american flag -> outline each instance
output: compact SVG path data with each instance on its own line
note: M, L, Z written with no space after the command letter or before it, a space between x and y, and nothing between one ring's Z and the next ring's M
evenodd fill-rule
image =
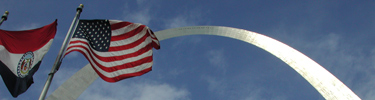
M153 62L152 53L152 48L160 49L159 41L151 30L146 26L141 24L126 22L115 20L80 20L67 48L65 55L69 54L70 52L77 51L83 54L88 60L93 68L98 74L102 79L108 82L116 82L126 78L143 75L145 73L151 71Z

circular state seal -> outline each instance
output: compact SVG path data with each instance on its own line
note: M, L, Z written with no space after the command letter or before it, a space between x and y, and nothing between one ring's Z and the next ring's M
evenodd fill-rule
M18 76L22 78L26 76L32 67L33 62L34 60L34 56L33 52L29 51L30 52L26 52L21 58L18 64L17 68L17 72Z

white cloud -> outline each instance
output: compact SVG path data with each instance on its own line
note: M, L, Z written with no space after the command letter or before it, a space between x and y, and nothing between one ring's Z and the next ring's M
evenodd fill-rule
M208 54L206 55L211 65L212 65L225 72L226 66L228 66L224 53L225 51L222 49L218 49L220 50L210 50L206 53Z
M122 100L126 98L126 100L190 100L189 95L191 94L186 89L182 88L178 88L165 83L149 82L150 81L146 82L145 81L141 82L134 82L123 84L121 82L113 83L108 83L101 80L99 81L101 82L98 81L90 86L92 88L88 88L79 98L79 99L92 100Z
M374 47L371 51L371 55L370 58L371 56L371 61L369 61L373 63L371 64L374 69L375 67L375 49Z
M167 29L181 27L189 26L193 26L197 25L201 22L200 20L202 15L200 11L196 10L193 10L189 12L185 11L186 12L184 13L183 13L184 11L180 11L183 12L178 14L180 15L177 15L171 18L166 19L165 22L165 28Z
M346 39L356 38L354 37L344 37L346 33L333 33L333 32L325 34L310 34L311 29L305 27L309 27L308 25L299 27L293 30L288 30L284 25L280 25L279 29L273 30L272 34L273 33L277 33L277 37L282 41L282 40L286 41L289 45L293 47L297 47L296 49L304 53L311 58L328 70L334 75L338 78L354 92L363 99L370 99L375 98L374 86L375 82L375 74L372 72L375 71L374 55L374 51L371 51L372 49L360 44L355 44ZM320 35L318 39L312 40L310 35ZM371 49L369 52L366 52L367 49Z
M188 93L186 90L177 90L176 88L169 86L171 85L165 84L160 84L156 85L150 84L141 84L137 86L140 90L141 92L139 97L134 98L134 100L188 100L189 98L187 97Z
M267 91L263 89L257 88L259 89L248 89L251 90L249 94L246 95L248 96L245 96L243 100L259 100L267 98L267 99L274 100L289 100L284 96L277 95L279 96L270 95L267 97L262 97L262 95L261 97L262 93L266 93Z
M180 39L176 40L177 41L173 44L172 45L172 49L177 49L181 46L184 46L186 44L192 44L192 46L194 46L202 42L202 38L198 36L191 36L187 37L177 37Z
M225 91L227 85L223 79L219 80L216 78L208 76L202 76L201 78L206 81L207 81L208 85L208 87L207 87L209 91L219 95L225 95L226 92Z
M28 30L37 28L42 27L39 23L32 23L30 24L26 24L22 26L18 29L16 30Z
M151 15L150 11L152 7L152 5L148 2L144 2L144 0L137 0L137 7L135 8L129 8L128 4L125 4L124 9L125 9L123 13L123 15L124 15L122 19L125 20L136 23L140 23L145 25L149 25L150 21L154 18L152 18L152 13Z
M207 82L208 86L207 88L211 94L216 94L214 95L219 97L217 98L224 98L230 100L259 100L263 99L270 100L288 100L287 96L286 95L282 93L278 93L274 92L271 88L264 87L258 84L254 84L254 82L239 83L235 83L239 81L237 81L232 79L225 78L221 78L209 76L202 76L201 79ZM264 96L267 95L266 97Z
M188 20L190 19L182 15L181 15L179 16L178 16L174 18L167 20L165 24L166 29L181 27L188 26L193 26L197 24L197 22L192 21Z
M74 58L72 59L74 59L80 55L82 54L79 52L72 52L70 53L63 58L70 59Z
M150 23L151 19L152 19L150 14L149 11L150 8L144 8L146 9L139 10L132 12L124 14L127 15L122 19L127 20L129 20L135 23L141 23L147 25Z
M10 100L7 98L3 98L0 100Z

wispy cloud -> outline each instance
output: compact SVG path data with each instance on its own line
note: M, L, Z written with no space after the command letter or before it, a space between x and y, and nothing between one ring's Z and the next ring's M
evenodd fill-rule
M149 24L152 18L149 12L150 11L149 8L147 8L133 12L127 13L123 19L124 20L129 20L136 23L141 23L147 25Z
M141 23L147 25L149 25L150 22L153 18L152 13L151 15L150 10L152 7L149 2L144 2L144 0L137 0L137 7L135 8L129 8L128 4L125 4L124 9L123 16L122 20L130 21L136 23Z
M258 100L262 99L271 100L288 100L287 96L285 94L281 93L277 93L272 90L273 89L263 87L258 84L255 83L257 82L236 83L234 83L239 81L223 77L222 77L202 76L201 79L207 82L208 88L207 86L207 91L208 89L210 93L218 97L216 98L224 98L230 100Z
M183 15L179 15L179 16L174 17L176 18L172 18L166 21L165 26L166 29L181 27L188 26L193 26L197 24L197 22L193 21L191 21L192 19Z
M289 100L286 96L280 95L273 95L273 94L266 96L261 96L265 93L270 92L264 89L256 88L251 88L253 89L248 89L251 90L247 96L243 97L245 98L240 100L259 100L263 99L276 100Z
M65 56L66 59L74 59L80 55L82 54L79 52L72 52Z
M182 46L188 44L197 45L197 44L202 42L202 38L198 36L191 36L187 37L179 37L178 41L177 39L176 41L173 45L172 43L172 49L177 49Z
M32 24L27 24L21 27L19 30L28 30L37 28L42 27L40 24L41 23L30 23Z
M191 94L186 89L182 88L178 88L171 85L170 84L153 82L147 81L149 82L133 82L124 84L118 83L109 83L102 81L95 81L96 83L89 87L96 87L94 88L90 88L85 91L80 97L79 99L101 100L105 99L106 100L120 100L125 98L128 100L190 100L189 95Z
M182 11L182 13L178 13L178 15L176 15L170 18L166 19L165 20L165 24L164 22L165 29L175 28L179 27L190 26L194 26L200 24L198 23L202 23L200 19L202 18L202 14L201 11L195 10L191 10L193 11Z
M336 3L332 4L328 2L316 1L309 3L311 7L305 12L308 15L313 17L309 18L305 18L308 20L297 20L293 19L285 20L275 24L278 25L275 29L265 29L270 31L268 35L277 39L300 51L314 60L328 70L356 93L360 97L366 100L375 98L375 79L375 48L364 41L362 36L356 35L352 35L357 33L364 34L369 34L375 29L369 29L358 27L354 25L348 27L345 23L347 23L347 20L335 20L346 17L334 15L330 12L336 12L339 6L343 6L343 3ZM354 28L354 30L348 29L343 28ZM292 24L288 22L299 22ZM335 21L341 24L334 23ZM375 23L375 20L370 22Z
M217 67L219 70L224 71L224 75L226 70L227 65L228 67L227 60L225 57L224 51L225 52L223 49L219 49L217 50L209 50L206 55L207 58L211 65Z
M365 50L369 48L365 45L357 44L353 43L347 40L355 37L345 37L341 34L350 34L348 33L334 33L334 32L323 34L310 34L314 29L311 29L309 25L297 27L293 30L287 29L286 26L281 24L281 26L273 32L270 32L277 34L276 37L285 42L289 45L302 52L317 62L329 71L338 78L345 84L354 92L363 99L368 99L375 98L374 86L375 80L374 81L375 74L371 71L375 71L374 57L374 53L370 51ZM311 37L317 37L319 35L320 38L312 40Z
M226 92L225 91L227 87L225 86L227 86L226 82L222 79L219 80L219 79L209 76L203 76L200 78L204 80L208 83L208 87L207 87L209 91L219 95L225 95Z

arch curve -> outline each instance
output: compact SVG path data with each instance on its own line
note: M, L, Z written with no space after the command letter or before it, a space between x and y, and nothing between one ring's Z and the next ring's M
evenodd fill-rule
M160 41L171 38L176 37L188 35L214 35L227 37L240 40L254 45L272 54L287 64L291 67L311 84L325 99L332 100L355 100L360 99L357 95L338 79L323 67L302 53L283 43L267 36L257 33L242 29L233 28L229 27L217 26L191 26L189 27L183 27L164 30L155 32L155 36L156 35ZM88 64L75 74L64 83L50 95L47 99L63 99L70 95L69 99L74 99L78 98L81 93L98 77L89 64ZM73 86L71 85L77 85L73 90L68 88ZM77 81L82 78L87 79L84 81ZM81 84L77 84L77 82L82 82ZM71 91L75 91L74 93Z

